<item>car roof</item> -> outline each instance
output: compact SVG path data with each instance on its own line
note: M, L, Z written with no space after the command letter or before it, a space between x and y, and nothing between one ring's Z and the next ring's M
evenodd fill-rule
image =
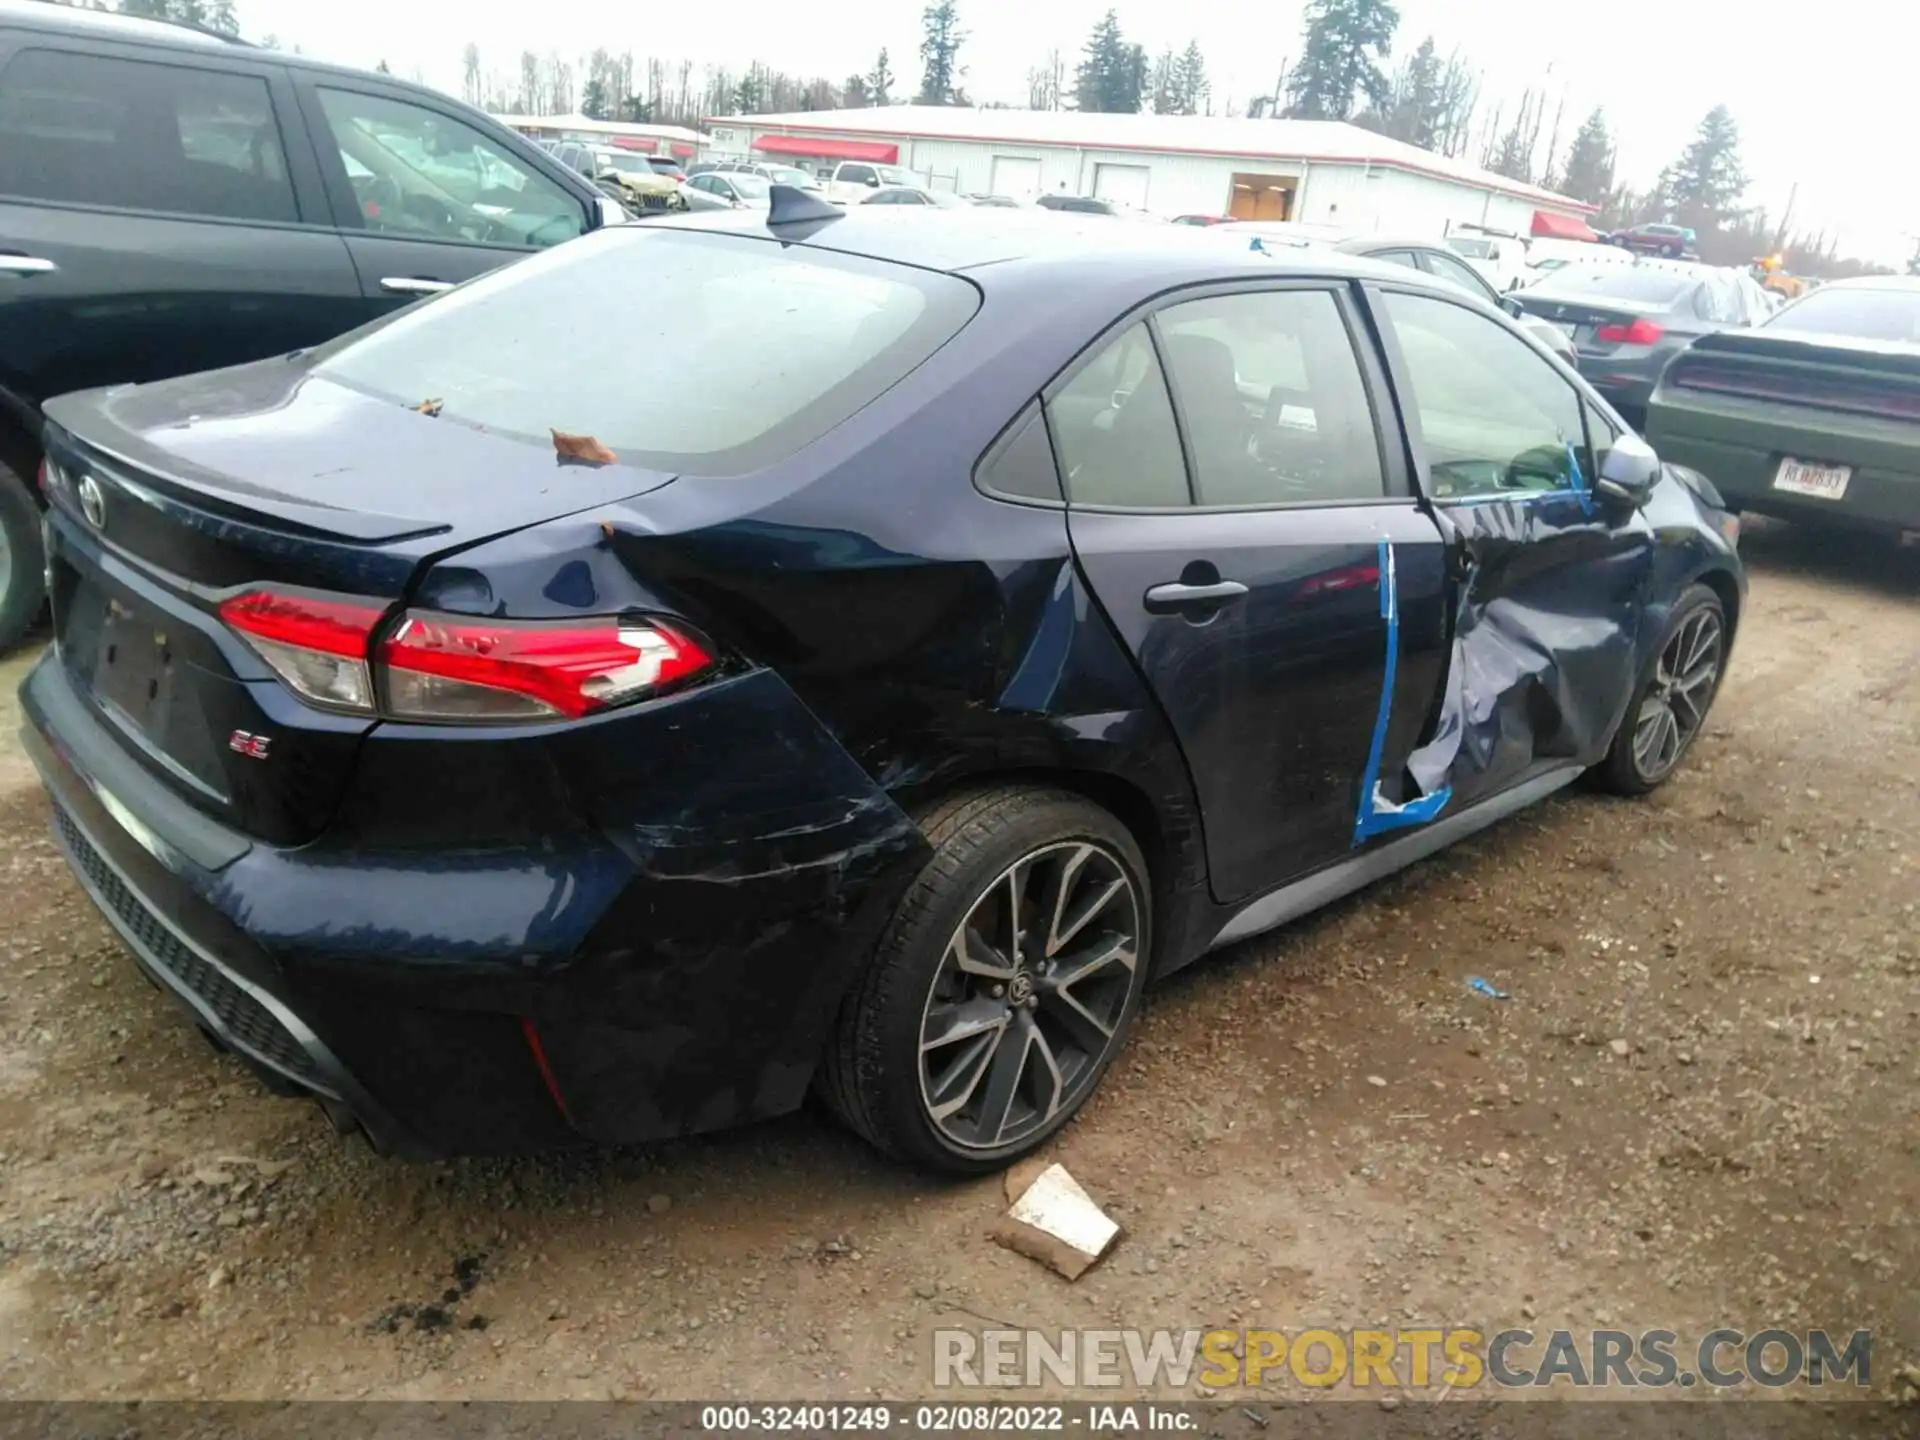
M1877 290L1912 295L1920 292L1920 276L1883 275L1849 277L1824 282L1816 289Z
M1076 220L1070 215L993 207L957 208L940 226L928 226L923 217L895 206L852 206L837 218L782 228L781 240L926 269L966 275L991 285L993 269L1074 271L1098 260L1150 277L1157 288L1293 274L1390 278L1398 283L1423 281L1418 272L1320 247L1296 256L1223 244L1206 229L1170 226L1115 227L1109 222ZM770 233L763 214L714 213L649 219L645 225L763 235ZM1436 282L1429 286L1439 293L1451 293Z

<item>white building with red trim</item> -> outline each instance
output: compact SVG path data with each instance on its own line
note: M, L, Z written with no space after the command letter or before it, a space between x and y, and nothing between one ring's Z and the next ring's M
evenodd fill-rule
M1189 214L1296 220L1437 236L1451 227L1474 225L1515 233L1577 234L1592 206L1348 124L1338 122L905 106L713 118L706 122L715 154L755 154L818 168L845 161L897 165L925 175L935 188L1030 198L1044 192L1099 196L1167 217Z

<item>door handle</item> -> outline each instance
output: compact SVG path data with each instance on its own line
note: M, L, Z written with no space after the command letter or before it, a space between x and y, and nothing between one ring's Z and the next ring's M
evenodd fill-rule
M57 263L44 258L14 253L0 253L0 273L28 276L53 272L58 269Z
M413 295L422 295L439 293L453 288L453 283L425 277L385 277L380 282L381 289L389 293Z
M1159 614L1184 612L1199 609L1213 609L1242 598L1248 594L1248 586L1236 581L1223 580L1208 584L1165 583L1151 587L1145 592L1144 605L1149 612Z

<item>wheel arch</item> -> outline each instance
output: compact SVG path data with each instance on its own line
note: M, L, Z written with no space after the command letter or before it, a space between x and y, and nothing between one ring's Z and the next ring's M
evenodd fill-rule
M982 769L948 777L895 799L915 817L964 793L1012 786L1031 789L1054 789L1078 796L1108 812L1130 832L1146 863L1153 906L1154 955L1151 972L1158 975L1178 966L1191 949L1194 919L1206 894L1205 862L1197 811L1189 809L1191 799L1157 801L1136 778L1109 770L1059 765L1020 765Z
M1713 592L1721 604L1726 617L1729 642L1738 634L1742 597L1740 587L1734 575L1727 569L1716 566L1705 570L1695 577L1695 582L1704 585Z

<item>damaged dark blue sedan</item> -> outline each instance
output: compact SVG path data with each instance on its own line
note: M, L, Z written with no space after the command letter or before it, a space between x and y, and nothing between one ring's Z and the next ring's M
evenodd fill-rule
M1586 776L1630 794L1666 780L1700 731L1725 667L1745 591L1734 526L1706 479L1660 462L1588 387L1496 311L1412 271L1328 254L1244 254L1166 227L1092 232L1054 215L833 210L780 191L767 216L622 227L528 259L316 349L217 373L70 396L47 405L48 552L57 641L23 686L27 736L75 874L140 962L216 1042L388 1150L415 1156L648 1140L784 1113L816 1091L861 1135L917 1165L976 1172L1038 1146L1081 1108L1126 1037L1147 980L1328 902Z

